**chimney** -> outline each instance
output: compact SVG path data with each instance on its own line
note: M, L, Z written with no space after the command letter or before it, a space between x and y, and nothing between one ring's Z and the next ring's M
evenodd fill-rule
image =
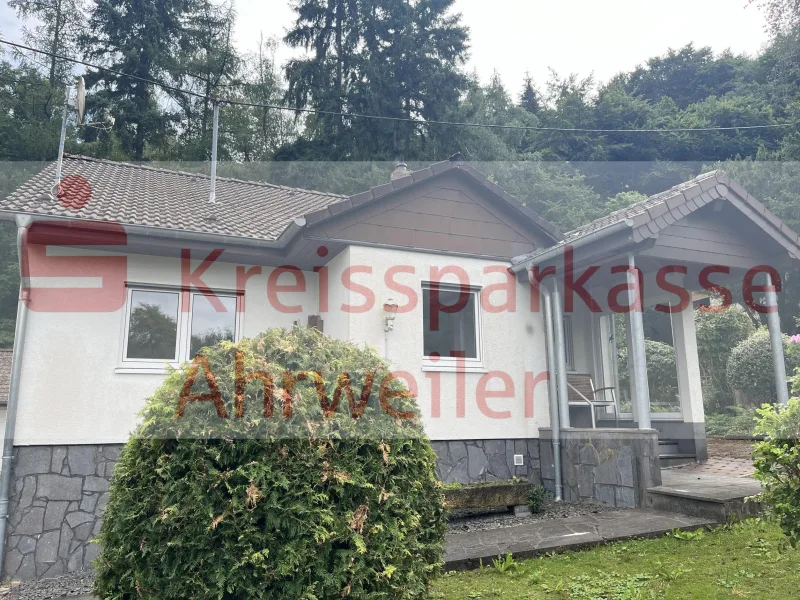
M395 168L391 174L390 181L393 181L400 178L409 176L410 172L405 162L400 161L396 163Z

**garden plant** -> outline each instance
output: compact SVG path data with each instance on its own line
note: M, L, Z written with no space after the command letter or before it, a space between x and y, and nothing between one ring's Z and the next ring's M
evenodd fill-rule
M205 348L195 362L171 373L146 403L139 426L124 449L116 468L101 533L95 591L103 599L337 599L424 599L442 561L445 524L442 491L435 475L435 455L424 433L413 398L373 350L326 337L316 330L296 327L290 330L274 329L253 339Z

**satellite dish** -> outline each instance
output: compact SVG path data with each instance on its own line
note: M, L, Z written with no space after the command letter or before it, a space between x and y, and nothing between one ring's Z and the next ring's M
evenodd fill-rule
M82 76L77 78L76 93L76 107L78 124L83 124L85 113L85 96L86 94L84 78Z

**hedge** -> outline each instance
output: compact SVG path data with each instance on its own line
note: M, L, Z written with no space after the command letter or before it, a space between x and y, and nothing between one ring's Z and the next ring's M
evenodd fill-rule
M436 457L424 432L412 397L373 350L325 337L314 329L295 328L290 330L276 329L237 344L222 342L169 376L147 402L140 425L123 450L112 480L110 498L99 538L95 594L103 599L335 599L425 598L442 561L445 524L441 486L435 476ZM265 380L272 380L275 392L264 393ZM303 376L284 380L286 373Z
M707 413L715 413L733 404L733 392L727 379L727 364L732 350L740 343L754 333L755 328L751 319L738 305L732 305L725 310L715 311L696 310L695 318L699 363L703 380L703 399Z
M766 327L762 327L734 348L730 355L727 366L727 373L728 381L731 387L744 393L750 403L756 405L763 403L775 402L777 397L769 332ZM793 375L796 368L800 366L800 344L789 341L788 337L784 335L784 348L786 372L789 377Z

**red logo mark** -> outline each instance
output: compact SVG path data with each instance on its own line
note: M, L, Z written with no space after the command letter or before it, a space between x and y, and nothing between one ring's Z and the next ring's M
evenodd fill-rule
M62 206L70 210L79 210L83 208L90 202L92 193L91 185L84 177L77 175L64 177L59 186L57 197Z

